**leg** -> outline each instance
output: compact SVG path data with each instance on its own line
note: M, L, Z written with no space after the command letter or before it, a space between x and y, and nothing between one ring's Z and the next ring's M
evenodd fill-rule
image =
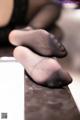
M53 2L51 1L53 0L41 0L37 1L37 0L32 1L34 0L29 0L28 15L27 13L28 17L27 15L28 21L28 26L31 26L36 29L47 29L47 27L49 27L52 23L56 23L55 22L59 17L61 13L62 8L61 4L60 4Z
M4 27L4 26L8 25L9 22L13 12L14 0L5 0L7 1L3 0L0 0L0 27Z

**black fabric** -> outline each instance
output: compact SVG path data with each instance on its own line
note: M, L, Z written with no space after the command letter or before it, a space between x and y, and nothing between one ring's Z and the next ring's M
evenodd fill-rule
M28 0L14 0L14 9L11 20L10 24L11 26L20 25L20 26L26 24L26 19L25 21L26 16L24 15L28 14L25 12L27 12L28 4Z
M0 46L5 45L9 45L8 36L11 30L14 30L12 29L19 27L17 26L21 27L19 26L25 26L26 24L26 17L28 6L28 0L14 0L14 8L12 16L10 21L8 25L4 27L1 27L0 30Z
M8 36L10 32L12 29L13 28L8 26L6 27L0 28L0 46L3 46L10 45L9 41L8 40Z

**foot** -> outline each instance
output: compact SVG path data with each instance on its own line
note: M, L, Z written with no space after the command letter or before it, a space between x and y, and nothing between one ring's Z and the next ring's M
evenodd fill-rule
M21 30L15 30L10 33L9 38L10 42L14 45L23 45L29 48L33 51L39 54L40 55L45 56L49 56L47 57L51 56L58 57L63 57L67 55L67 53L63 45L56 39L54 35L51 34L46 31L41 29L37 30L30 30L28 31L25 29Z
M59 64L55 59L47 58L49 57L43 57L38 55L34 53L29 49L21 46L19 46L15 48L14 53L13 53L15 58L22 64L27 72L27 73L33 81L40 85L51 88L56 88L63 87L69 84L69 82L70 84L72 80L68 73L64 72L60 65Z

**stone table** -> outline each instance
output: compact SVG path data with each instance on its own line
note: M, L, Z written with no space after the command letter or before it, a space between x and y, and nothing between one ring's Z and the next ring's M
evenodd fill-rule
M40 86L39 86L34 83L26 76L25 77L25 120L80 120L80 115L75 104L73 99L68 88L69 87L67 87L60 89L51 89Z

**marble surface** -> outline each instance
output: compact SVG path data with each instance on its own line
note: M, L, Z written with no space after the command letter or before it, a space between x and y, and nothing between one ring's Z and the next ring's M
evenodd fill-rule
M75 104L73 99L68 88L69 87L67 87L60 89L50 89L40 86L39 86L34 83L28 78L25 75L25 120L80 120L80 115Z

